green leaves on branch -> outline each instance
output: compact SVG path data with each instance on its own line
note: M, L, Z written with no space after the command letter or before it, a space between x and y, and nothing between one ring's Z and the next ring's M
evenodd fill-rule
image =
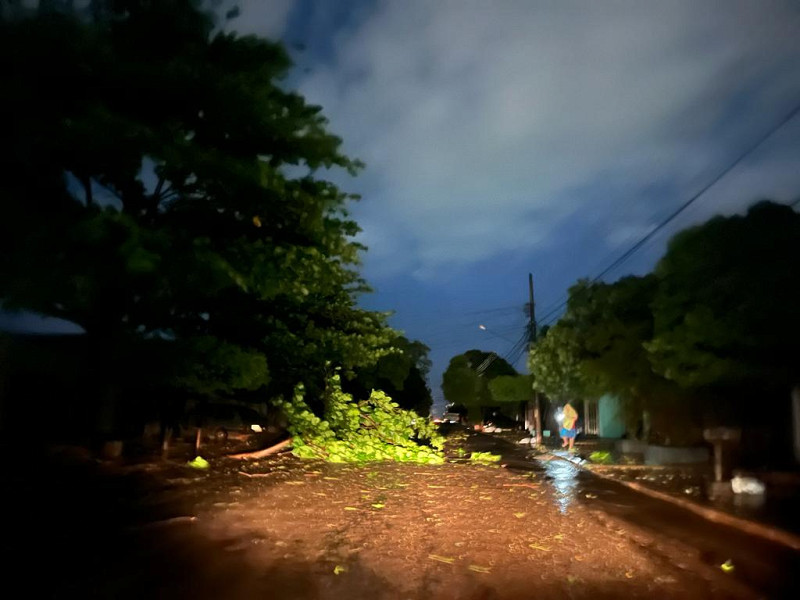
M289 431L293 436L293 453L300 458L318 458L334 462L359 462L389 460L438 464L444 461L441 450L444 445L444 440L430 419L420 417L413 411L400 409L397 403L383 392L374 390L366 400L355 401L352 396L342 391L340 377L338 373L329 379L326 391L324 414L320 418L312 412L304 398L305 393L302 385L297 387L291 401L279 400L275 402L287 418Z
M354 238L360 227L348 215L348 204L357 198L333 184L344 171L353 175L362 165L341 152L342 139L328 131L323 111L286 87L285 78L292 64L282 45L252 36L240 37L217 28L197 1L96 0L89 11L69 3L40 3L40 9L0 11L0 69L3 73L0 113L8 117L0 157L0 300L6 308L31 310L80 324L97 349L158 339L160 354L137 353L137 364L123 365L131 375L147 372L153 385L173 385L203 395L230 395L267 386L269 395L287 395L298 380L319 387L327 363L341 365L346 373L376 364L397 334L386 325L386 316L360 309L356 296L368 289L357 272L362 246ZM155 383L156 371L165 379Z
M495 463L500 461L502 457L498 455L488 452L472 452L470 456L470 460L474 462L483 463Z
M718 217L675 235L653 273L643 277L627 277L612 283L580 281L570 289L567 311L561 319L532 350L529 364L536 388L555 400L599 397L609 392L619 397L626 407L653 408L700 400L731 405L738 399L742 407L754 392L786 396L791 387L798 384L797 341L800 337L800 286L796 285L800 268L800 214L786 206L764 201L751 207L745 216Z
M445 398L449 404L461 405L467 408L470 421L477 423L482 422L482 408L513 401L513 389L519 390L527 384L515 379L518 375L513 367L504 359L491 352L485 352L473 349L452 358L443 375L442 388ZM499 394L496 398L490 388L490 382L503 378L507 378L495 388ZM526 397L520 397L516 401L527 400L530 395L530 388Z

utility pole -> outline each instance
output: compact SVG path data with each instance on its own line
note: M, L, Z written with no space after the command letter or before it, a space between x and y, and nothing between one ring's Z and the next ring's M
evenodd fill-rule
M529 272L529 351L535 343L538 335L535 317L534 289L533 284L533 275ZM532 401L533 402L534 424L537 445L541 445L543 440L542 435L541 418L539 396L538 392L534 390Z

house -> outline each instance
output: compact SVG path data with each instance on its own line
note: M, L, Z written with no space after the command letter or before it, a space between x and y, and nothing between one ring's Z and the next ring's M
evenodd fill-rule
M625 435L626 431L620 399L612 394L605 394L599 398L584 401L583 412L583 433L587 435L594 435L601 438L619 439Z

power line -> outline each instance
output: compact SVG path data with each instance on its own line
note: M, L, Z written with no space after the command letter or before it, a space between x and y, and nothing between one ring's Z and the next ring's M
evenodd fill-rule
M800 111L799 103L774 126L745 151L723 169L706 185L663 220L653 229L640 239L630 248L596 276L592 278L590 282L595 282L627 260L658 232L662 229L702 196L711 188L734 169L746 158L761 146L779 130L791 121ZM545 319L555 314L568 303L567 299L542 318L542 324L546 323ZM799 198L792 206L796 205L800 200Z
M739 156L712 179L709 183L672 213L616 260L591 281L596 281L621 264L640 248L651 237L674 219L741 163L745 159L776 133L780 129L790 122L800 111L800 104L798 104L774 126L755 143Z
M548 319L552 316L557 315L560 310L567 304L568 300L568 296L564 296L565 299L556 306L551 310L544 315L539 322L541 325L545 325L549 323L552 319Z
M528 338L528 332L527 329L512 347L503 357L507 362L509 357L516 353L527 344ZM480 376L487 370L492 363L500 357L497 353L492 352L476 368L476 373Z

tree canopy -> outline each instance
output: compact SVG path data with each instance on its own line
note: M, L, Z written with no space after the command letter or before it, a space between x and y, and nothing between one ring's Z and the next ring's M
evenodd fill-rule
M800 253L800 215L789 207L761 201L749 209L746 215L716 218L675 235L655 271L659 284L653 302L654 330L653 339L647 346L653 366L659 373L687 388L714 388L727 390L756 387L787 390L800 382L797 345L800 338Z
M504 359L491 352L485 352L474 349L452 358L447 368L443 374L442 387L445 398L449 404L455 404L467 407L469 421L478 423L482 421L484 408L494 406L499 403L492 395L489 385L495 378L513 376L518 375L515 369Z
M292 63L279 43L217 31L211 18L189 0L97 0L84 12L42 9L24 18L4 12L0 24L0 65L5 77L0 109L6 117L5 142L0 149L0 194L4 198L0 223L0 300L6 309L26 309L78 323L92 341L97 372L112 380L121 368L164 379L172 385L208 395L260 389L289 395L297 382L321 391L332 364L349 374L391 352L389 342L397 335L386 326L384 315L359 309L355 297L368 289L357 272L361 246L352 238L359 230L346 208L357 197L338 188L327 175L335 169L356 173L361 164L340 152L341 140L329 132L323 112L281 84ZM122 350L136 344L147 347L132 366L115 359Z
M352 377L343 381L342 386L346 391L357 397L367 397L372 390L381 390L390 396L402 409L415 411L419 416L428 416L433 402L432 396L426 379L432 363L428 357L429 347L418 341L410 341L403 336L396 336L388 345L392 351L380 357L374 365L360 367Z
M558 322L531 351L529 364L536 388L556 400L616 394L633 412L706 400L707 407L721 399L728 403L757 389L767 393L780 392L787 398L789 389L798 383L796 344L800 334L800 319L795 308L800 301L798 242L800 238L800 215L788 207L764 201L751 207L745 216L719 217L675 235L653 274L642 277L626 277L614 283L580 281L570 289L567 310Z

